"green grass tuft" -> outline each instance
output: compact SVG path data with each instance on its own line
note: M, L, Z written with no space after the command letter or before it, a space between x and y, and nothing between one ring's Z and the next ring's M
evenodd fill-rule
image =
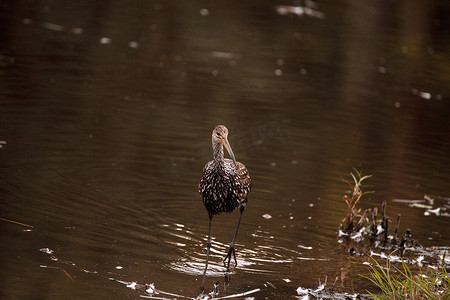
M375 265L370 265L370 276L362 276L377 286L381 290L381 294L377 294L367 291L374 299L391 299L395 300L400 299L412 299L416 300L423 299L450 300L450 281L448 273L444 266L437 270L427 268L425 272L419 270L418 274L414 274L402 259L401 269L393 266L388 256L385 267L381 265L372 257Z

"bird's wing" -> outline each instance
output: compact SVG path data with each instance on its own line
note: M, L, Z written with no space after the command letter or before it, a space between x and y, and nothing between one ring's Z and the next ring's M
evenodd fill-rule
M240 195L240 199L241 203L242 201L246 202L247 198L248 195L251 190L251 179L248 171L246 167L242 163L238 162L236 162L236 171L240 181L241 189Z

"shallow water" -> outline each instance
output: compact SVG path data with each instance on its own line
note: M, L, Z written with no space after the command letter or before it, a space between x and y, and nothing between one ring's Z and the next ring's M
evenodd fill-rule
M261 287L256 299L294 296L298 287L314 288L327 277L332 282L336 276L341 291L364 291L368 283L358 275L368 271L363 258L349 256L336 239L337 229L347 210L341 196L348 192L352 167L372 175L368 188L377 192L362 199L362 208L378 206L386 199L392 220L401 212L400 232L410 227L414 237L427 247L450 245L449 217L424 215L424 210L407 206L392 199L423 199L425 194L445 202L450 196L450 125L448 84L450 75L448 6L445 1L384 3L306 2L302 17L288 12L302 13L277 2L203 3L145 1L96 3L91 2L31 3L18 1L0 5L0 140L6 142L0 150L0 191L1 265L0 298L138 298L140 294L116 281L154 283L158 289L192 297L197 296L204 264L208 218L197 191L203 165L211 159L211 130L218 124L226 124L236 158L248 167L254 184L236 243L238 267L227 274L221 264L235 228L239 212L214 217L212 256L206 285L209 290L219 280L221 293L237 293ZM33 225L32 229L3 219ZM44 253L43 248L54 250L53 254Z

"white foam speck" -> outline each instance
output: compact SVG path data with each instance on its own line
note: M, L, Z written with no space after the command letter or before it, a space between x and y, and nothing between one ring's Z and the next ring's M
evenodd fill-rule
M112 40L110 38L106 37L103 37L99 40L100 44L110 44Z
M135 49L139 48L139 43L135 41L129 41L128 44L129 47Z

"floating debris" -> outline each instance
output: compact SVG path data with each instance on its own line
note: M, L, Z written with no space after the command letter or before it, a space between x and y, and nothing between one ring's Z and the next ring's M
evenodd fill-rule
M8 143L5 141L1 141L0 139L0 148L4 148L2 147Z
M80 27L67 28L62 25L49 22L40 22L38 21L36 22L31 19L27 18L22 19L23 24L28 25L35 23L39 24L41 27L50 30L60 32L66 32L79 35L83 33L84 29Z
M123 269L123 267L121 266L116 266L115 268L119 270Z
M423 99L427 100L431 100L432 96L432 94L428 92L422 91L416 90L418 89L413 89L412 92L413 94L418 96Z
M62 268L58 267L48 266L44 265L40 265L41 268L56 269L58 269L64 272L67 277L71 280L74 281L74 280L67 271Z
M209 10L205 8L204 8L200 10L200 14L201 16L205 16L209 15Z
M427 92L420 92L419 95L420 97L427 100L431 99L431 94Z
M149 283L147 290L146 288L145 292L150 294L154 294L156 290L155 287L154 283L150 284Z
M274 289L277 289L275 285L268 281L267 281L265 285L265 286L269 286Z
M438 208L434 209L428 208L424 213L425 216L427 216L431 214L436 214L434 215L439 216L441 215L440 211L441 213L441 208Z
M126 284L126 287L136 290L136 289L144 291L148 294L154 295L152 294L158 294L158 292L156 291L154 283L150 284L141 285L136 282L130 282L128 283L120 281L118 282Z
M48 248L42 248L38 250L47 254L53 254L54 252L54 251Z
M154 283L148 284L140 284L134 281L133 282L129 282L118 280L112 279L120 283L133 290L144 291L148 295L139 295L142 297L147 298L152 296L156 294L161 294L179 298L187 298L181 295L170 293L162 291L156 289Z
M129 41L128 44L129 47L135 49L139 48L139 43L135 41Z
M313 299L333 299L337 300L358 299L363 300L374 299L370 295L364 294L357 294L341 293L335 292L333 287L329 289L325 287L325 284L319 284L318 288L314 289L309 289L301 287L298 287L296 290L298 296L296 296L297 299L306 300L312 299L308 296L314 297Z
M111 38L106 37L102 37L102 39L101 37L99 41L100 43L101 44L111 44L112 41Z
M265 219L270 219L273 217L269 214L265 214L261 216Z
M413 207L427 209L432 209L433 207L434 206L418 203L413 203L408 206Z
M30 228L34 228L32 227L34 226L30 225L16 221L0 217L0 221L1 220L15 224ZM0 149L1 147L1 142L0 144ZM29 231L31 230L26 230Z
M434 198L431 197L426 194L424 196L424 200L425 200L431 205L435 204L434 203Z
M408 199L393 199L392 202L403 203L408 204L409 207L419 208L425 210L424 215L427 216L434 215L439 217L443 216L446 217L450 217L450 213L448 213L448 209L450 209L450 200L446 197L432 197L426 194L425 194L423 199L416 199L412 200Z
M224 59L240 59L241 57L241 55L240 54L236 54L231 52L217 51L212 51L211 54L212 57Z
M75 27L71 29L71 32L74 34L82 34L84 31L84 29L79 27Z
M422 263L423 259L424 261L424 256L419 256L416 260L418 265L421 267L423 266Z
M417 200L401 199L392 199L392 202L403 203L411 204L416 203L425 203L425 200Z
M134 290L136 289L136 286L137 282L132 282L128 284L125 286Z
M311 7L295 6L280 5L276 5L275 8L276 12L281 15L285 16L286 15L295 15L299 17L307 16L322 19L326 18L325 17L324 13L313 9Z
M297 290L296 289L298 295L304 295L309 293L309 289L304 288L300 287L298 287Z
M262 289L258 288L246 292L234 294L222 297L214 298L217 299L228 299L242 297L259 292Z
M41 25L45 28L50 30L57 31L61 32L64 31L64 26L52 23L45 22Z
M401 260L401 258L399 256L395 255L392 254L388 256L383 252L379 253L379 254L371 250L370 252L370 256L374 257L377 256L383 259L388 259L392 262L400 262Z

